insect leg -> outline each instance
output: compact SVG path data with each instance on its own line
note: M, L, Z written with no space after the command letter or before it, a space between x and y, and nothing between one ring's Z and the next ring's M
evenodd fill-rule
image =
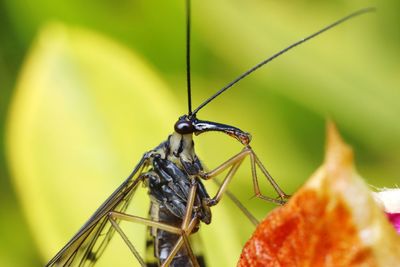
M256 196L262 199L276 203L280 204L284 204L286 201L290 196L284 193L283 191L275 181L266 169L265 167L254 152L255 151L251 150L253 152L250 154L251 162L252 173L253 179L253 183ZM260 190L257 178L256 169L256 165L259 167L262 172L274 189L278 194L280 198L280 200L268 197L263 195Z
M238 158L236 162L231 165L231 168L221 184L215 196L209 201L209 205L213 206L217 204L221 200L222 196L225 192L227 189L227 187L230 182L234 176L236 174L237 170L241 164L243 162L244 158Z
M220 183L219 188L215 196L207 203L211 206L215 205L219 202L223 195L226 191L229 183L232 179L234 175L246 156L252 153L252 150L246 146L243 150L220 165L213 170L208 172L201 175L202 178L207 180L215 177L228 168L231 167L231 168L221 184ZM253 221L252 215L251 217L249 217L250 221ZM237 206L240 208L240 205ZM243 213L247 214L246 212Z
M132 243L131 243L126 235L115 220L112 218L110 218L110 221L115 230L117 231L125 242L142 267L146 267L146 264Z
M210 179L216 176L228 168L231 167L231 168L223 181L220 186L216 194L209 202L210 206L216 205L220 200L222 196L226 191L229 183L231 181L240 165L246 156L250 155L252 176L255 195L259 198L274 203L279 204L283 204L285 203L284 199L290 197L283 192L283 191L268 172L264 166L250 147L246 146L243 150L217 167L213 170L207 173L202 174L201 177L204 179ZM259 186L258 179L256 171L256 166L258 166L266 177L268 181L279 195L281 199L277 199L266 196L261 193ZM249 219L253 222L252 218L250 216Z
M186 211L185 216L183 219L181 228L183 229L187 229L189 225L189 220L191 219L193 212L193 208L197 190L197 181L196 183L194 179L192 179L193 182L190 190L186 207ZM188 232L185 231L182 236L183 237L185 246L190 258L191 258L192 263L196 266L198 266L198 263L189 242L188 237L192 231Z
M231 166L231 169L222 183L221 183L214 179L212 180L218 185L219 189L215 196L210 200L208 204L209 206L216 205L221 199L223 194L226 194L231 200L242 212L249 220L253 224L256 226L260 223L251 213L227 188L227 186L244 159L247 154L251 151L246 147L241 152L222 164L212 171L211 171L200 176L204 179L208 179L212 178L216 176L227 168Z
M161 267L165 267L169 266L173 259L180 249L181 247L185 242L183 235L187 234L188 235L191 233L198 224L199 222L198 218L194 217L190 222L188 227L180 237L176 243L170 254L163 263ZM193 263L195 266L199 266L196 259L195 261L194 259Z
M187 228L188 224L193 212L193 207L196 194L197 184L198 183L193 183L190 190L186 207L186 211L185 215L183 219L181 228L183 229Z
M199 222L197 217L191 219L193 212L194 201L196 196L197 183L194 183L191 187L190 193L189 193L185 216L182 223L181 228L175 227L165 223L155 221L137 216L127 214L113 211L109 213L108 217L112 225L121 236L124 241L130 249L136 258L142 266L146 266L144 261L126 235L117 223L116 219L130 222L139 223L152 227L166 231L180 236L174 247L171 252L161 266L169 266L176 254L184 244L186 248L194 266L199 266L192 250L189 242L188 237L192 232L196 226Z
M129 222L140 223L152 227L154 227L182 236L182 229L167 224L154 221L144 218L136 216L118 212L109 212L108 218L114 228L117 232L122 238L142 267L146 267L146 263L145 262L127 236L118 224L116 220L128 221Z
M188 237L192 232L196 225L198 225L199 221L197 217L192 218L194 202L195 200L197 189L197 184L194 179L190 190L186 207L186 211L181 226L181 230L182 232L180 237L176 243L170 254L165 260L161 266L168 266L172 261L176 254L180 249L182 245L184 245L194 266L199 266L195 256L189 242Z
M213 170L209 171L210 172L200 174L201 178L207 180L215 177L225 170L233 165L239 161L243 160L248 154L252 153L252 151L249 146L248 148L247 145L243 150L223 163L221 165L217 167Z
M226 189L225 193L227 196L236 206L249 220L254 226L257 226L259 224L259 220L248 210L234 194L228 189ZM214 183L219 187L221 186L221 183L215 179L213 179Z
M123 213L117 212L110 212L109 214L109 218L115 221L117 219L124 221L132 222L137 223L143 224L147 226L153 227L170 232L176 234L180 235L182 231L181 230L181 229L170 225L165 223L154 221L149 219Z

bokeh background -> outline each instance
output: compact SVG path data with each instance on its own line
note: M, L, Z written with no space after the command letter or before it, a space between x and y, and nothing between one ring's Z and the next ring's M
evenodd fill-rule
M186 112L185 71L184 1L146 1L142 0L96 1L0 0L0 118L1 122L0 173L0 266L40 266L46 263L69 239L99 205L125 178L144 152L152 148L166 138L178 116ZM360 17L334 29L284 56L253 74L212 103L198 114L199 118L231 124L253 134L253 148L282 187L289 193L294 192L323 160L324 126L327 118L333 119L346 139L355 149L358 170L372 187L389 187L399 184L400 158L400 126L398 119L400 112L400 1L392 0L375 2L354 0L316 1L206 0L193 2L192 57L193 106L195 106L244 71L273 53L329 23L359 8L373 5L379 9L377 13ZM201 230L201 238L208 262L213 266L234 266L244 242L253 228L229 202L224 200L214 211L214 223ZM223 135L208 134L196 138L196 148L205 165L211 168L240 150L240 145ZM253 198L248 163L243 166L230 188L260 219L274 206ZM143 206L149 200L143 195L134 200L134 206ZM128 262L109 254L116 267ZM263 189L271 194L266 184Z

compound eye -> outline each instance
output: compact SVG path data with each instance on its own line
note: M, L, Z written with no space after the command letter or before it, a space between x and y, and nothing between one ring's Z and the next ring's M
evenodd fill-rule
M175 124L174 128L177 133L182 134L190 134L194 132L194 127L191 121L181 120L180 120Z

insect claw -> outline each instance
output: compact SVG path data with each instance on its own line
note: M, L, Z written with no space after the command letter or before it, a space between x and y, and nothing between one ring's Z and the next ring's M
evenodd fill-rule
M291 198L291 195L283 194L284 195L279 195L276 199L281 201L283 205L284 204Z
M252 198L256 197L262 200L280 205L284 205L287 201L287 197L288 198L291 196L284 194L286 195L281 196L277 196L276 198L269 197L264 195L260 193L256 193Z
M275 199L277 204L282 205L286 204L290 198L292 196L288 195L284 194L284 195L277 196Z

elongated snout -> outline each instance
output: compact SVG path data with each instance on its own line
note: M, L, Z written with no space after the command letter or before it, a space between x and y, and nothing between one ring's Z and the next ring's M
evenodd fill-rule
M233 126L228 125L215 122L199 120L199 119L191 117L185 115L179 118L174 127L177 133L182 134L188 134L193 133L196 135L211 131L215 131L222 132L236 139L244 145L248 145L252 139L250 134L239 129Z

